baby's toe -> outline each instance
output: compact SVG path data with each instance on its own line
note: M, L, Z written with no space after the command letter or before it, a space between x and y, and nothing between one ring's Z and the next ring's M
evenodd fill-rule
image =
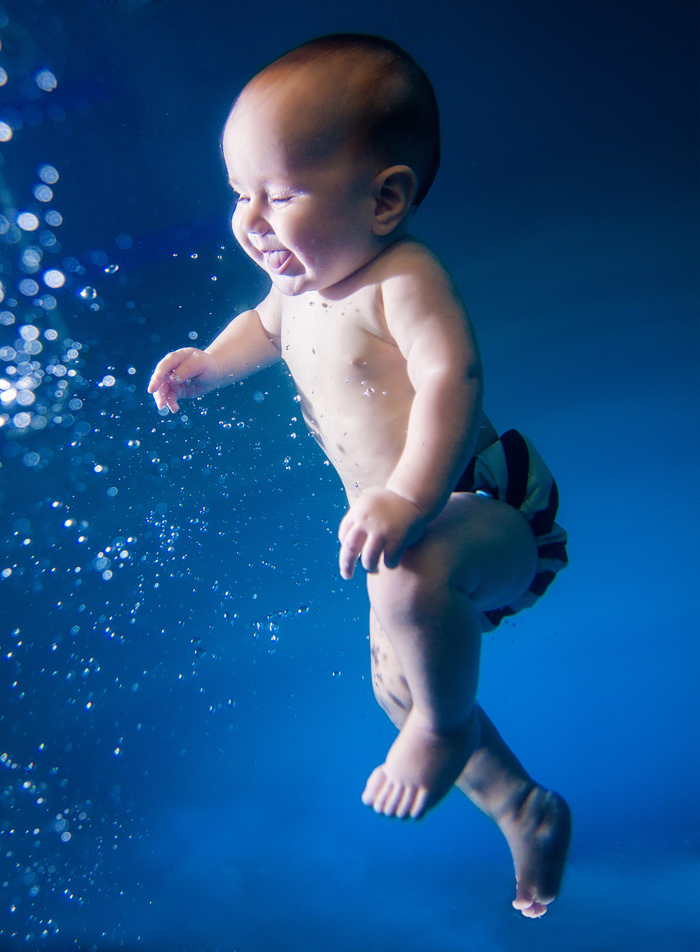
M402 797L397 806L395 813L395 815L401 819L405 819L411 816L411 812L416 796L416 787L409 785L404 788Z
M387 779L382 767L376 767L368 779L362 797L362 802L366 805L376 807L377 798L380 791Z
M429 795L428 790L424 787L420 787L417 791L410 812L410 817L414 819L419 819L425 811L427 807Z
M402 785L393 783L384 800L382 812L384 815L389 817L397 815L397 808L404 795L404 788Z

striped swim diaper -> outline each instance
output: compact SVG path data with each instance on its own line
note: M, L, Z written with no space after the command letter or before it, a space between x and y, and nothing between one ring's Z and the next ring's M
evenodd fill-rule
M545 592L558 572L567 565L567 532L555 522L559 502L557 485L550 471L531 442L516 430L508 430L496 441L474 456L453 491L482 493L503 501L521 511L532 528L537 546L538 558L536 573L528 590L510 605L481 614L482 631L490 631L496 628L502 619L533 605Z

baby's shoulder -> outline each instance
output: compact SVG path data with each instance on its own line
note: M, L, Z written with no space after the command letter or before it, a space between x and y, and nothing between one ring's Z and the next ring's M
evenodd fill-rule
M437 284L453 284L445 267L436 255L424 244L411 236L404 236L376 259L372 279L380 286L390 285L415 288L421 285L433 287Z
M440 309L457 307L463 309L461 297L449 273L437 256L427 246L409 235L393 244L377 263L378 267L375 279L377 286L381 288L381 296L385 309L398 310L405 314L407 307L423 311L427 308L433 310L436 306Z
M444 272L445 268L434 253L424 244L410 235L406 235L389 247L375 262L378 277L385 278L419 270L433 271L438 270Z

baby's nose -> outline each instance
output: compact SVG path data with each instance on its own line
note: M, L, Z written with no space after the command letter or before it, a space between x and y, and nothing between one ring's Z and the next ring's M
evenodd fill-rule
M247 234L267 234L271 229L268 221L264 214L261 201L252 200L244 207L241 224L243 229Z

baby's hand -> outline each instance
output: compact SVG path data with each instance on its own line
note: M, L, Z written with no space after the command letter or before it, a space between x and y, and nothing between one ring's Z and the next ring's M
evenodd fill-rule
M221 375L217 362L210 354L192 347L187 347L168 354L158 364L154 371L148 387L148 392L153 394L158 409L169 408L172 413L179 410L178 400L184 397L196 397L214 388L220 381Z
M345 579L352 578L357 560L361 555L361 563L367 572L376 572L382 554L386 566L391 569L398 564L405 549L423 536L427 527L427 520L415 505L403 497L389 490L376 490L365 493L354 502L340 524L339 533L341 548L339 560L341 576Z

